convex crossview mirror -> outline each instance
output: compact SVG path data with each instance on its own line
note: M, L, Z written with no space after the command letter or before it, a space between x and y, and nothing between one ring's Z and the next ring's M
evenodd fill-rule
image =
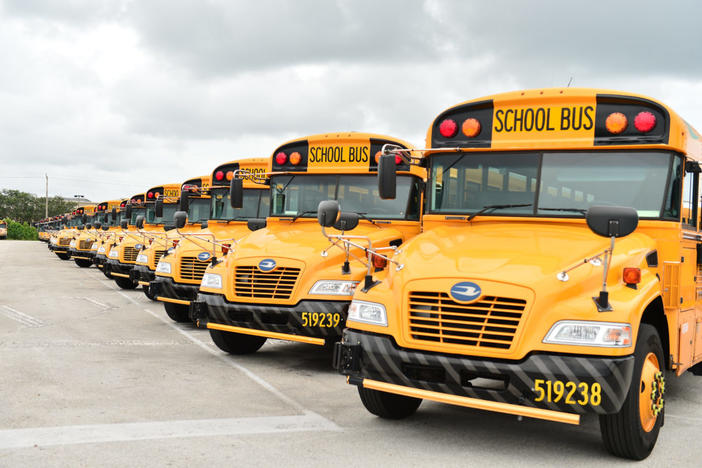
M179 202L179 210L187 213L189 209L189 200L190 202L189 196L190 198L189 192L182 192L181 195Z
M163 216L163 200L164 199L160 198L155 201L155 216L159 218Z
M144 216L140 216L142 215L136 217L136 226L138 229L142 229L144 225L144 220L145 220Z
M332 227L336 222L339 218L340 211L339 202L336 200L326 200L320 202L318 206L317 215L318 223L323 227Z
M122 220L120 225L122 229L127 229L128 225L128 221L126 220Z
M232 208L238 209L243 207L243 179L237 178L236 177L231 180L230 185L230 189L229 193L230 197L230 204Z
M209 225L209 224L207 220L203 221L202 221L200 226L202 230L203 229L207 229Z
M110 228L106 225L104 226L102 226L102 230L105 231L106 231Z
M265 218L254 218L256 219L251 219L247 221L247 226L250 231L255 231L262 228L266 227L267 223Z
M613 254L614 244L616 238L624 237L634 232L638 224L638 214L636 210L630 207L610 206L591 206L586 213L586 221L589 228L596 234L603 237L607 237L611 239L609 249L605 251L605 256L602 287L598 297L593 298L599 312L611 311L612 307L609 303L606 285L607 277L609 268Z
M187 221L187 212L183 211L177 211L174 215L174 220L175 226L178 230L182 228L186 225Z
M102 223L98 221L94 223L94 227L99 230L102 226Z
M337 220L332 227L340 231L349 231L353 229L358 226L359 221L360 217L357 213L349 212L340 212Z
M394 155L390 154L391 155L381 155L378 164L378 183L379 195L381 199L396 199L396 181L397 177L396 170L397 168Z

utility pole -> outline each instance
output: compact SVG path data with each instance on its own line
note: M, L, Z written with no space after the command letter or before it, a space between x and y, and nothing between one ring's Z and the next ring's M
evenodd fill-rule
M45 218L48 218L48 175L49 174L45 173L46 183L45 202Z

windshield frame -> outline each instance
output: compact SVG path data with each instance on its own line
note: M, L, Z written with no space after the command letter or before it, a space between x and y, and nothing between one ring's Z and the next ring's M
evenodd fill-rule
M397 174L397 180L404 179L409 180L409 190L405 201L404 210L404 217L393 216L395 217L374 216L369 212L367 216L371 220L392 221L409 221L416 222L420 221L423 213L424 181L415 174L402 174ZM314 213L296 214L273 214L275 190L275 179L279 177L291 177L289 184L293 181L295 177L311 178L317 176L322 176L327 177L331 176L336 177L336 184L334 200L338 200L339 184L340 178L346 176L353 176L368 177L376 181L375 185L377 188L377 173L285 173L272 176L270 183L270 217L282 219L317 218L317 210L315 206ZM418 202L415 210L410 210L412 202L414 189L420 198Z
M510 213L498 210L481 213L478 218L490 216L495 217L538 218L584 218L585 214L576 212L558 211L547 213L541 211L544 207L539 207L542 180L543 158L544 154L591 154L595 153L599 154L634 153L658 153L670 156L659 210L657 216L639 216L639 219L677 222L681 222L683 189L681 188L674 205L678 208L677 217L663 216L670 194L671 172L676 158L681 159L684 168L685 155L669 149L645 148L620 148L607 150L587 149L570 150L552 149L519 150L511 151L475 151L439 152L428 155L429 161L427 165L428 172L423 211L424 215L446 216L452 218L466 218L480 209L457 211L438 211L432 209L434 194L433 185L435 156L450 155L459 155L463 157L508 154L538 155L537 172L537 185L529 213ZM684 176L684 171L680 179L681 183Z

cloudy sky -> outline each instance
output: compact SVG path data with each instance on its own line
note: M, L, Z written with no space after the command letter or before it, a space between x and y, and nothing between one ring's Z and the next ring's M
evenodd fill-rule
M621 89L651 95L669 104L698 129L702 129L702 5L698 2L601 1L321 0L254 0L0 0L0 188L15 188L43 195L45 172L49 175L50 195L83 195L95 201L128 196L158 184L176 182L210 172L218 163L249 156L269 156L276 146L290 138L330 131L354 130L390 134L421 146L429 122L443 109L461 101L513 89L565 86L572 77L572 86Z

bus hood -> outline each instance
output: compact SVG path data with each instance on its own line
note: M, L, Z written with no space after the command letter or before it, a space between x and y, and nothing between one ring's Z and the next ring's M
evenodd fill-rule
M557 274L608 248L611 240L592 233L582 219L571 222L536 223L522 222L483 222L470 225L452 225L440 226L426 231L403 246L402 251L395 259L404 266L401 271L390 273L403 284L417 279L445 278L454 279L479 279L528 287L533 290L541 286L552 288L557 285L562 288L564 284L556 278ZM645 234L635 233L627 237L616 240L610 280L614 279L617 266L627 266L638 267L644 256L656 247L655 241ZM602 268L587 264L572 271L569 287L584 280L601 285Z

